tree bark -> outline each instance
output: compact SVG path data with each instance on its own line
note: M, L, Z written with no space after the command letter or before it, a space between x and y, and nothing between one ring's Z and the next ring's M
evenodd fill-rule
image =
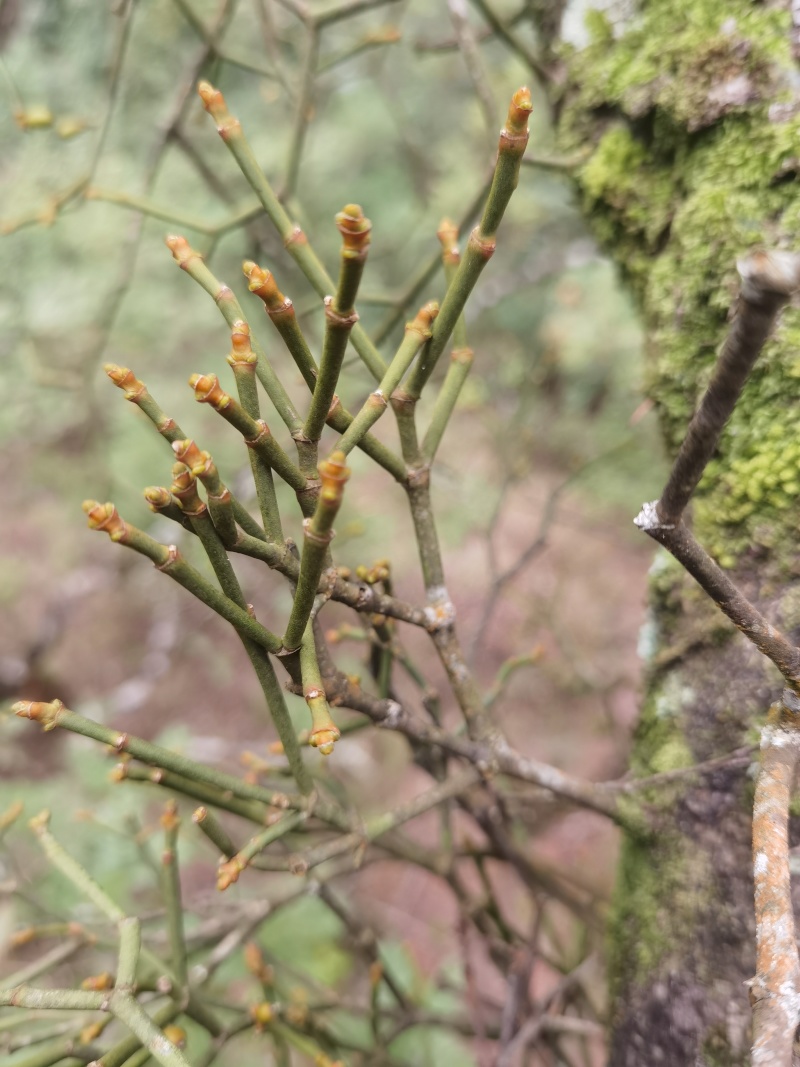
M556 107L560 140L565 150L590 152L577 175L583 210L597 237L617 262L638 303L647 335L647 388L656 405L668 451L674 456L716 358L737 288L735 261L756 247L800 249L800 95L797 65L797 31L788 1L769 5L738 0L641 0L624 23L612 26L602 14L590 12L591 44L566 56L566 74ZM650 842L624 841L610 933L613 1010L610 1066L736 1067L750 1063L751 1011L747 989L756 967L751 860L752 775L722 769L697 784L658 795L661 829ZM800 315L788 309L755 369L695 497L689 519L696 535L766 616L796 640L800 630L800 561L797 550L800 486ZM783 685L776 671L732 628L674 561L659 552L652 569L646 633L647 687L632 756L634 773L649 774L720 756L751 742Z

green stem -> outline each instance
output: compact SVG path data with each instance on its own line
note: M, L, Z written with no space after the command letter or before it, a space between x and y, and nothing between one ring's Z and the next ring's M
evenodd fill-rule
M120 938L117 971L115 985L116 989L129 992L135 988L137 967L141 950L141 931L139 919L132 917L125 917L119 922L118 929Z
M328 555L328 547L333 535L332 525L341 504L345 484L351 473L344 463L345 456L340 452L334 452L328 461L321 463L319 469L322 482L314 513L304 524L304 539L302 557L292 609L283 640L284 648L293 652L299 647L310 616L317 590Z
M300 227L293 223L259 166L237 120L229 113L222 94L207 82L201 82L198 88L204 106L217 123L218 132L236 161L242 173L260 200L268 217L282 239L286 248L319 296L324 297L334 291L334 284ZM351 337L355 348L375 379L379 380L385 369L385 363L363 328L357 325L352 329Z
M235 855L238 850L232 839L215 815L204 806L197 808L193 814L193 821L226 860Z
M445 431L457 403L463 387L472 367L474 356L473 350L468 347L453 347L450 364L436 399L429 424L422 441L421 452L423 462L428 465L432 464Z
M191 1067L179 1049L169 1041L163 1032L146 1013L132 995L115 991L110 998L110 1008L113 1013L137 1038L143 1047L148 1049L154 1058L165 1067Z
M74 858L70 856L48 830L49 812L43 811L30 823L38 838L41 846L51 864L63 874L74 885L113 923L118 927L126 918L125 913L106 893Z
M165 846L162 855L162 886L167 919L167 927L172 968L176 975L178 984L180 990L186 989L188 984L188 974L187 955L184 931L183 912L178 854L178 836L180 821L177 816L176 805L172 800L168 805L162 818L165 835Z
M23 986L16 987L0 989L0 1005L30 1009L46 1009L50 1008L85 1011L101 1011L108 998L108 993L68 989L39 989Z
M310 408L304 427L304 436L314 442L318 441L329 414L351 330L358 318L354 308L357 293L366 260L371 224L358 205L348 205L335 217L343 238L339 279L335 297L326 296L324 302L326 323L321 360Z
M464 315L460 314L453 331L453 347L450 364L436 400L429 425L422 443L422 461L428 465L432 463L461 391L473 363L473 351L468 345ZM460 263L460 256L457 244L458 230L449 220L444 220L437 233L443 247L443 267L448 287L452 285Z
M146 782L229 812L257 824L263 824L269 811L261 801L241 799L230 795L230 790L226 790L165 769L159 763L154 769L149 770L129 762L117 765L113 773L113 780L121 781Z
M192 440L187 438L180 426L160 408L143 383L137 379L130 369L111 364L104 364L104 370L114 383L125 390L125 398L134 403L140 408L170 445L192 446L197 456L207 457L209 470L205 470L202 462L200 470L194 470L193 463L186 461L196 475L201 478L209 493L214 494L223 501L229 501L236 520L249 535L263 539L264 533L239 501L234 498L220 480L216 469L207 453L201 453ZM178 458L184 460L179 453Z
M223 890L238 880L239 874L270 844L294 830L308 818L307 812L299 812L284 815L275 823L250 839L232 858L219 866L217 888Z
M59 727L90 738L108 746L120 753L125 752L144 763L171 771L190 780L210 785L241 799L259 801L271 807L277 799L275 792L211 768L155 744L125 733L113 730L64 707L60 700L47 704L21 702L13 706L15 713L41 722L46 729Z
M381 345L402 320L408 307L414 304L436 276L441 264L441 255L437 252L421 267L401 297L393 302L395 306L378 328L374 337L375 344ZM472 224L478 215L490 188L493 175L493 171L486 179L460 219L459 228L462 229Z
M230 288L219 281L210 271L199 254L191 248L185 238L171 234L165 240L179 266L212 297L231 330L237 321L248 322L241 307ZM256 337L252 336L251 343L257 359L256 374L282 420L291 433L301 427L302 421L291 400L268 360L265 352Z
M302 493L308 488L306 479L275 439L264 422L251 417L239 403L223 390L216 375L195 375L191 376L190 383L199 402L209 404L242 434L246 442L262 459L274 471L298 493Z
M309 794L313 788L313 782L303 762L302 755L286 704L284 693L278 681L268 654L259 642L254 641L240 631L239 635L258 680L273 722L283 746L290 770L302 793ZM191 515L192 528L202 543L226 600L248 615L247 602L226 551L205 508Z
M491 186L480 223L470 236L466 252L448 289L429 342L418 361L407 388L409 394L417 399L431 375L454 329L470 295L484 267L494 252L498 227L518 181L520 163L528 138L527 123L531 108L530 91L521 88L514 94L509 111L506 126L501 133L497 161Z
M279 290L271 273L262 269L252 261L245 261L243 268L248 280L250 290L264 302L265 310L278 331L309 389L314 394L319 369L299 326L292 301ZM405 483L406 472L404 464L390 449L370 434L366 434L357 442L359 447L401 484ZM340 401L328 414L327 423L341 434L345 433L353 421L353 415L342 406Z
M152 560L157 568L181 585L232 625L241 636L274 653L282 649L281 639L266 629L250 615L207 581L204 577L182 558L175 546L166 546L121 519L112 504L101 505L87 500L84 505L91 528L107 531L112 538Z
M432 302L425 305L413 321L407 325L404 337L377 390L370 395L339 443L338 448L346 454L354 448L360 439L385 411L389 398L398 386L422 346L431 336L431 326L438 313L438 304Z
M257 423L260 419L260 409L255 377L257 358L251 349L249 327L242 321L236 321L232 333L233 348L227 359L233 370L241 406L248 416ZM248 455L265 530L269 539L281 543L284 538L271 469L261 454L254 449L248 449Z
M324 755L329 755L341 734L333 719L325 693L324 684L317 655L313 621L309 621L304 632L300 649L300 660L303 694L311 714L312 726L309 735L309 744L317 749Z

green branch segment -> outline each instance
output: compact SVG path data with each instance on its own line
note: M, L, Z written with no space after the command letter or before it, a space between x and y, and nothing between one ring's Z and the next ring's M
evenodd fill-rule
M431 337L431 327L439 311L439 305L435 302L428 302L418 313L414 320L406 325L404 338L381 381L378 389L369 396L338 444L338 449L347 454L357 445L363 436L386 410L388 399L399 385L423 344Z
M335 297L326 296L324 302L326 323L321 360L309 412L304 425L304 435L310 441L317 442L328 418L351 330L358 320L354 305L368 250L371 224L358 205L348 205L335 218L343 238L339 279Z
M83 506L90 528L107 532L112 540L132 548L153 561L157 568L168 575L229 622L242 635L268 651L276 653L283 647L281 639L257 622L248 612L237 605L212 585L197 571L181 557L176 547L163 545L142 531L121 519L114 505L110 503L103 504L93 501L86 501Z
M513 193L517 185L521 161L528 139L527 123L532 107L530 91L525 87L515 92L510 105L505 128L501 131L497 161L491 186L481 220L470 236L466 251L448 289L431 337L410 379L408 393L418 399L456 326L468 299L482 271L495 251L497 230Z
M311 612L328 552L328 547L333 535L332 524L343 500L344 486L350 475L350 470L346 467L344 452L334 452L330 458L319 465L321 485L313 515L304 521L304 540L302 557L292 609L283 640L284 649L295 652L300 646Z
M262 300L267 314L280 335L310 391L314 393L319 369L299 326L292 301L280 291L271 272L265 270L252 261L244 261L243 268L250 290ZM359 439L358 446L401 484L405 483L406 469L401 459L391 450L368 432ZM343 435L353 422L353 415L343 407L339 398L335 394L327 418L327 424Z
M206 81L200 81L198 92L206 110L216 122L218 132L262 204L267 215L283 241L286 248L319 296L323 298L334 291L334 284L300 227L293 223L262 171L243 133L240 122L229 113L222 93ZM376 380L380 379L385 369L385 362L361 326L354 326L351 337L357 352Z

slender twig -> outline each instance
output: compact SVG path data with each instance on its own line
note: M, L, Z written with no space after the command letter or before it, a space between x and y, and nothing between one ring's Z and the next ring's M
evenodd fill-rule
M731 329L721 352L711 381L690 424L664 490L656 506L658 523L665 526L678 523L715 449L724 425L730 416L759 354L773 328L780 311L800 285L800 255L780 252L758 252L737 263L742 282L739 304Z
M240 402L247 415L258 424L260 420L260 408L255 378L257 358L250 345L250 329L244 321L238 321L234 325L231 335L232 349L227 360L233 370ZM284 540L280 514L278 507L271 467L265 460L263 454L254 448L248 449L250 464L265 531L270 540L280 543Z
M279 290L272 274L264 270L252 261L244 261L243 268L250 290L264 302L266 312L279 333L309 389L314 393L318 374L318 367L299 326L292 301ZM358 447L403 485L406 477L406 469L399 457L368 432L358 440ZM326 423L341 433L345 433L353 421L353 416L335 399L328 412Z
M794 689L800 687L800 649L762 615L714 560L709 556L682 521L675 525L665 526L658 519L657 502L645 506L635 521L637 526L662 545L674 556L732 622L777 668Z
M310 408L304 427L304 436L313 442L318 441L330 410L350 333L358 318L354 305L365 264L370 240L371 225L359 205L347 205L336 217L336 222L343 239L340 254L340 273L335 297L326 296L324 301L325 313L325 332L319 370Z
M496 233L518 181L520 162L528 141L528 120L532 105L529 89L523 88L515 92L510 105L505 128L501 131L497 161L491 186L480 223L470 236L467 248L443 302L429 341L422 353L408 384L407 391L413 397L418 397L433 371L446 345L470 295L483 269L493 254L496 246Z
M378 389L371 393L338 444L338 448L345 453L349 453L386 410L388 400L394 393L423 344L431 337L432 324L437 316L439 308L437 302L428 302L417 314L413 321L407 324L403 340L380 382Z
M481 108L489 137L493 142L497 119L497 109L489 83L487 72L477 42L475 32L469 20L467 9L466 0L447 0L448 7L458 46Z
M216 278L204 262L202 256L190 246L184 237L170 234L166 239L166 243L178 265L212 297L230 329L238 322L247 323L247 318L231 289ZM257 337L251 329L251 345L257 357L256 374L282 420L291 433L301 428L302 422L287 392L275 373Z
M175 801L169 801L161 819L164 832L164 850L162 854L163 892L167 915L167 924L170 947L170 956L172 967L177 977L180 989L185 989L188 981L187 956L184 932L184 910L182 902L180 876L177 848L180 822Z
M314 108L314 90L319 58L320 36L316 23L312 23L307 26L305 52L299 86L296 95L296 110L286 169L286 178L282 199L291 198L296 190L301 167L303 150L308 127L312 117Z
M186 436L175 420L166 414L151 395L145 384L138 379L129 368L109 363L104 365L104 370L115 385L124 390L125 398L138 406L170 445L179 461L186 464L195 476L201 479L209 494L209 504L213 511L215 502L224 510L229 503L236 522L252 537L264 539L264 532L242 504L234 497L220 479L217 469L208 453L200 451L194 442ZM234 535L229 524L224 527L228 541Z
M285 246L321 298L334 292L334 284L300 227L293 223L261 170L243 133L240 122L230 115L221 92L207 82L201 82L198 88L204 106L217 123L218 132L236 160L242 173L258 196L270 220L283 240ZM384 361L364 330L356 323L350 334L355 348L374 377L379 380L385 368Z
M295 652L300 646L302 636L306 628L328 554L330 542L334 536L333 523L342 503L345 485L351 473L345 464L345 454L337 451L319 465L321 484L316 506L312 516L304 522L303 531L304 537L301 561L291 613L283 639L284 649Z
M121 519L113 504L102 504L92 501L85 501L84 508L91 528L108 533L112 540L131 548L150 559L158 569L172 578L227 621L242 635L268 651L276 653L283 647L281 639L257 622L254 617L218 590L196 570L182 558L176 547L163 545L142 531Z
M756 943L756 975L750 984L753 1009L752 1067L792 1067L795 1030L800 1022L800 972L790 879L788 825L791 794L800 751L800 700L795 693L786 690L782 701L771 709L769 720L761 735L762 766L756 781L753 820L753 866L755 887Z
M463 314L458 317L453 330L453 346L450 363L435 403L428 428L424 436L421 447L422 460L430 465L433 461L473 362L474 354L467 342L466 327ZM442 246L442 262L448 287L453 283L460 261L460 253L458 247L458 229L449 219L444 219L436 232Z

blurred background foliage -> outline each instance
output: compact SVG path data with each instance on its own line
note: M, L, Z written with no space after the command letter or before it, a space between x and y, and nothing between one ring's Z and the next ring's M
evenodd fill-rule
M297 375L243 281L240 261L249 256L271 269L316 343L322 334L320 304L263 219L214 235L206 232L254 201L192 89L199 73L220 85L271 181L285 190L293 149L302 133L297 183L287 202L331 270L339 241L332 217L347 201L360 203L373 222L373 240L359 306L362 322L376 333L395 315L383 348L392 351L408 313L444 289L439 270L407 309L401 304L410 282L438 251L435 231L442 216L463 217L486 181L509 96L532 75L470 8L467 22L480 44L477 82L454 40L453 2L388 2L324 27L313 94L298 106L306 36L289 3L212 0L0 0L0 236L0 431L4 460L0 572L0 696L62 699L88 714L232 766L243 747L267 753L256 687L244 673L234 638L220 640L216 623L148 568L86 531L78 505L85 496L114 500L123 514L166 540L177 535L147 512L140 489L167 481L170 462L161 441L101 372L104 360L130 366L235 484L245 461L239 441L194 401L185 381L191 372L221 371L230 342L214 303L176 267L162 240L167 232L183 232L236 294L294 397L304 398ZM534 536L553 487L573 478L550 539L567 547L550 561L542 588L520 585L518 609L477 652L478 673L487 686L502 660L531 646L550 625L544 604L559 600L566 580L601 581L607 560L581 548L582 537L611 545L607 576L625 604L606 603L602 611L626 614L627 634L635 635L648 553L635 541L630 519L661 480L655 426L641 400L641 333L613 270L588 237L563 167L526 166L499 237L497 252L469 305L468 331L476 362L434 471L435 500L452 569L452 593L469 635L488 583L486 533L495 524L506 561ZM9 717L0 718L0 807L22 798L30 815L41 807L89 809L69 830L69 844L113 895L142 911L157 904L149 835L152 818L138 787L110 788L103 754L75 739L41 737ZM415 554L401 492L354 454L352 488L338 524L337 562L353 566L389 555L403 593L419 596ZM0 858L3 909L0 939L35 914L82 914L15 827ZM308 899L261 938L319 981L336 984L347 968L327 911ZM624 674L628 704L610 714L624 735L635 703L636 672L631 649L605 648L620 635L613 625L584 654L595 663L578 679L553 652L542 695L567 705ZM366 807L383 807L403 780L409 758L401 741L353 736L329 773L358 773ZM588 609L578 584L553 641L576 644L584 629L603 630L603 612ZM542 95L536 85L529 157L558 157ZM570 763L576 744L552 707L542 719L561 764ZM188 833L183 855L208 899L210 853ZM371 386L354 356L339 390L353 410ZM410 982L424 982L432 967L402 943L402 922L392 934ZM289 603L259 576L254 596L266 622ZM416 1064L449 1062L439 1034L427 1049L399 1050L396 1057ZM144 198L171 222L96 197ZM532 696L538 684L527 681L498 710L514 720L516 695ZM361 671L360 646L345 644L342 663ZM509 0L494 6L512 21L527 5ZM603 728L591 706L589 743ZM450 944L437 961L445 974L453 962ZM221 13L225 31L206 42ZM337 6L310 0L312 12ZM301 725L305 706L291 698ZM388 418L377 434L392 439Z

